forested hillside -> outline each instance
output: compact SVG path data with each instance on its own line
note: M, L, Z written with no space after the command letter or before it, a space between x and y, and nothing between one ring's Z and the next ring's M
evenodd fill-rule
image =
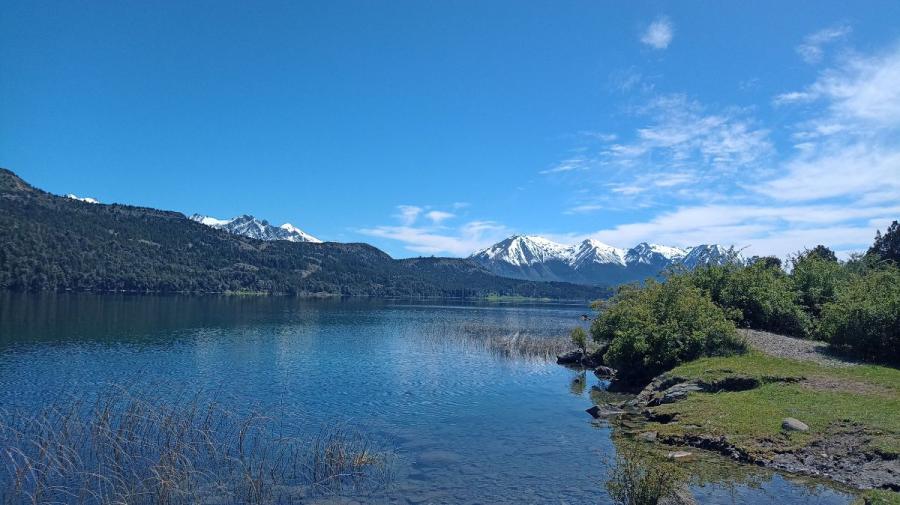
M125 205L93 204L53 195L30 186L9 170L0 170L0 288L20 291L61 290L90 291L214 292L241 291L310 295L478 297L490 294L569 299L592 299L606 294L604 289L560 283L531 282L497 277L467 260L450 258L398 260L367 244L267 242L234 235L193 222L180 213Z

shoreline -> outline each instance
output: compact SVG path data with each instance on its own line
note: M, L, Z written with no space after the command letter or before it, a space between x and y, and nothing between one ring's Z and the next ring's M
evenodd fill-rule
M687 363L656 377L630 400L602 401L606 389L597 393L600 398L588 412L596 418L605 418L622 436L672 449L681 457L691 457L676 451L687 447L719 454L737 463L821 479L862 492L879 489L889 494L900 491L900 425L890 417L900 406L900 371L886 367L843 363L839 358L811 354L803 359L797 359L802 353L791 354L792 358L767 354L756 348L744 355L702 359ZM777 341L781 355L785 345L803 346L806 352L818 343L765 333L763 342ZM783 423L796 415L802 420L799 431L782 428ZM609 376L598 368L595 374L602 379ZM833 411L819 404L830 401Z

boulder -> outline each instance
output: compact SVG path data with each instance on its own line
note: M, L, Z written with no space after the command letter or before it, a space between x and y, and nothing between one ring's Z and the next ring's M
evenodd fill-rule
M798 431L805 432L809 430L809 426L797 419L788 417L782 420L781 428L786 431Z
M557 364L566 365L580 365L584 358L584 354L579 350L573 350L557 356Z
M616 374L616 370L611 368L607 366L598 366L594 371L595 376L601 379L609 379L613 378Z
M590 414L593 418L597 419L598 418L607 417L624 414L624 411L614 405L608 404L601 405L595 405L585 411Z
M686 451L674 451L668 453L667 458L675 460L685 460L693 456L693 453Z
M655 431L648 431L646 432L640 433L637 437L639 440L647 442L655 442L659 433Z
M686 399L689 393L703 391L703 387L694 381L689 381L675 384L652 396L646 403L648 406L655 406L664 404L673 403Z

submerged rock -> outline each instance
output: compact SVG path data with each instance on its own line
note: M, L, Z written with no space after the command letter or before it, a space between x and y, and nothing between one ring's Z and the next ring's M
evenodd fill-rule
M580 365L584 358L584 354L579 350L573 350L557 356L557 364L566 365Z
M794 418L788 418L783 419L781 426L783 430L790 431L798 431L805 432L809 430L808 425Z
M606 404L602 405L595 405L585 411L590 414L594 419L605 417L620 415L625 413L625 411L618 407L614 405L610 404Z

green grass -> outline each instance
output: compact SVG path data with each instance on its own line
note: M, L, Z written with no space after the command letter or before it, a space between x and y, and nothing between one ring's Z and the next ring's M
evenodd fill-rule
M861 425L874 435L870 446L883 452L900 454L900 370L872 365L864 365L841 368L825 367L812 363L772 357L754 351L743 355L700 359L675 368L670 374L688 378L713 379L731 374L739 374L759 378L764 383L759 387L748 391L692 394L684 401L658 407L654 410L661 413L677 413L679 423L659 426L660 433L676 435L691 429L684 425L696 425L693 431L727 436L733 444L761 457L770 451L795 448L825 434L832 424L841 421L850 421ZM783 434L780 423L784 417L796 417L810 426L810 432ZM778 378L790 378L800 382L778 382Z
M884 490L868 490L852 505L900 505L900 493Z

